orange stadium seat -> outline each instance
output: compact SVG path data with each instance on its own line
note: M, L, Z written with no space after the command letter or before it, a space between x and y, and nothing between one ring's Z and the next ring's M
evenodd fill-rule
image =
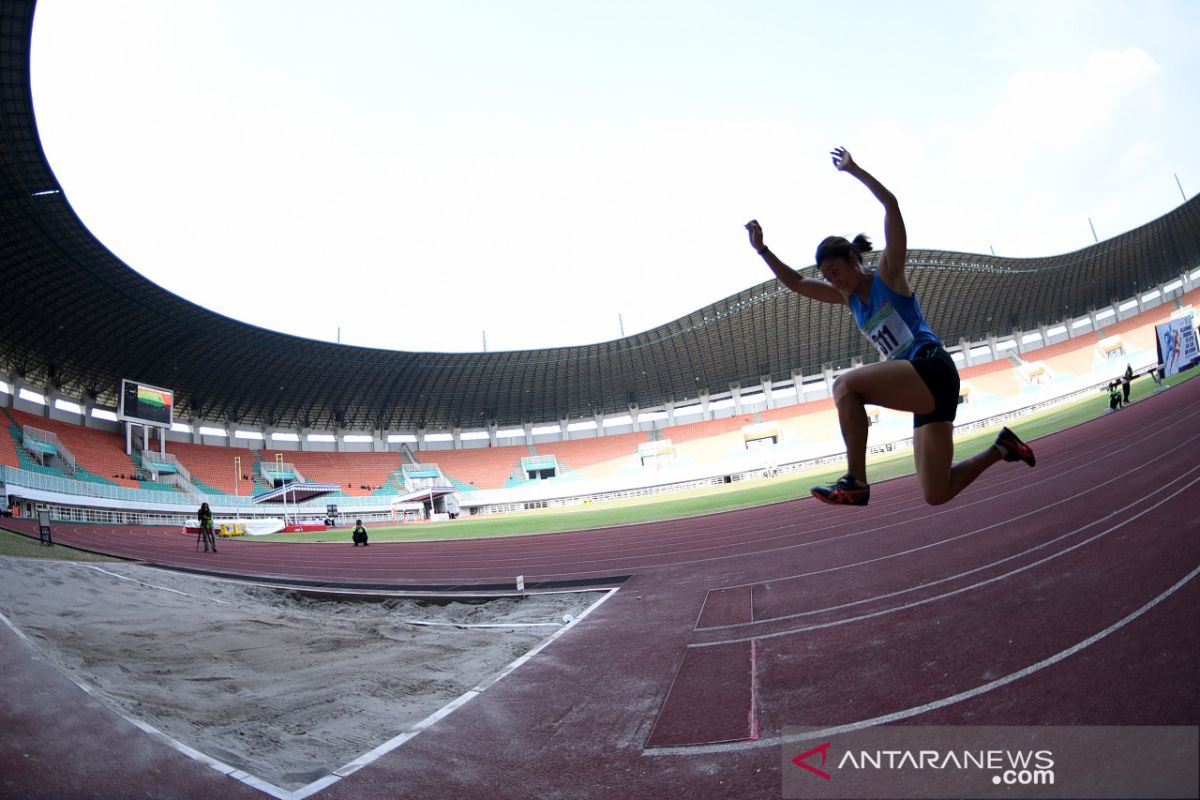
M533 455L527 445L505 445L494 447L471 448L458 450L425 450L416 452L417 461L426 464L437 464L446 477L479 489L503 488L519 465L521 458Z
M352 496L369 496L384 487L390 487L397 492L401 489L392 478L396 470L400 469L402 459L398 452L366 452L352 453L346 452L286 451L262 450L261 455L263 462L273 463L277 453L282 455L283 462L293 464L306 481L340 485L342 493Z
M20 426L28 426L55 434L75 457L78 465L100 482L106 482L129 488L138 488L140 484L134 476L136 471L133 461L124 451L124 439L119 433L102 431L13 409L7 409L11 417Z

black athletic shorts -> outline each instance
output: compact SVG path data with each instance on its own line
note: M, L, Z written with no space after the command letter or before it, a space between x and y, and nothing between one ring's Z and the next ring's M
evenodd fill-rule
M914 429L931 422L954 422L959 401L960 379L955 363L949 353L941 346L929 344L921 349L911 362L921 378L929 388L936 404L929 414L914 414Z

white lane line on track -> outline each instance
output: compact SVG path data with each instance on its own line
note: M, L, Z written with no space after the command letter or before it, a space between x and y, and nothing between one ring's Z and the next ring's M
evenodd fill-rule
M1152 505L1093 536L1036 561L1001 574L954 590L918 600L856 616L824 623L809 625L776 632L705 642L688 644L687 648L701 648L747 641L783 637L814 630L819 630L871 619L946 599L993 584L1046 563L1092 543L1150 513L1200 482L1200 478L1196 478ZM1190 471L1195 472L1200 466Z
M614 566L608 569L566 572L554 571L555 565L526 565L529 571L539 575L568 577L593 575L624 571L644 571L650 569L663 569L777 553L793 549L834 542L886 530L897 525L907 525L934 519L1027 490L1029 482L1021 481L1014 488L916 517L906 516L912 511L926 506L912 506L879 515L876 519L892 516L901 517L895 522L812 540L768 548L710 557L649 564L636 563L627 568ZM1107 456L1131 449L1146 448L1145 438L1130 437L1129 443L1119 447L1107 447L1103 450ZM792 531L789 533L770 536L757 542L795 538L794 527L791 523L761 529L764 533L772 531ZM735 546L758 543L752 540L697 548L689 552L725 549ZM1074 467L1055 472L1057 478L1097 465L1094 459ZM1164 425L1156 434L1179 425L1200 413L1198 411ZM844 527L845 521L803 531L808 534ZM636 560L637 556L622 557L592 560L608 564ZM1042 508L1050 508L1062 501L1057 501ZM578 561L574 564L585 564L591 561ZM1193 434L1192 441L1200 436Z
M1101 524L1124 512L1141 505L1145 498L1138 498L1132 502L1084 525L1022 551L960 573L895 591L837 605L763 618L746 622L695 628L696 633L744 628L752 625L759 626L783 620L801 618L884 600L946 583L984 571L1030 554L1071 537L1093 526ZM1009 523L1002 522L925 545L876 558L788 577L784 579L772 579L766 582L773 584L781 581L818 575L853 567L866 565L913 553L979 534ZM1069 498L1074 499L1113 482L1124 480L1123 474ZM1197 465L1160 488L1165 489L1200 469ZM1013 518L1012 522L1042 512L1044 508ZM755 584L743 584L750 586L752 591Z
M768 582L774 582L807 577L864 565L912 553L951 542L1040 513L1048 509L1083 496L1105 486L1125 480L1125 474L1121 473L1102 483L1092 484L1087 489L1055 502L1007 519L989 526L935 542L884 556L809 572L782 576L739 584L712 587L711 591L759 585ZM1158 460L1176 451L1190 448L1200 435L1196 434L1190 438L1159 454L1154 460ZM1069 473L1074 469L1063 472L1056 472L1056 478ZM991 497L996 498L1011 494L1012 490ZM871 531L887 530L888 525ZM835 537L819 541L822 542L834 541ZM920 517L912 521L918 522L928 517ZM972 501L971 505L977 504L981 501Z
M1040 661L974 688L916 706L871 718L812 732L812 737L825 737L895 722L933 711L971 699L1030 676L1044 669L1057 664L1099 642L1133 622L1157 606L1191 581L1200 573L1199 565L1172 586L1130 614L1089 637ZM763 747L781 746L783 737L775 736L756 740L722 745L703 745L671 748L643 749L642 756L697 755L745 750Z

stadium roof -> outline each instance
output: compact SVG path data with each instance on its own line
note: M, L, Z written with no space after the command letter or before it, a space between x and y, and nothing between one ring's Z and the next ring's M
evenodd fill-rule
M0 317L0 373L113 408L122 377L175 390L176 417L280 429L368 431L438 430L578 419L690 400L700 396L821 371L874 357L844 309L810 301L769 280L644 333L592 345L533 350L480 353L419 353L345 346L281 334L215 314L148 281L107 250L76 216L47 162L37 131L30 85L30 48L34 2L0 1L0 279L6 298ZM927 250L910 251L910 280L935 331L951 346L1073 318L1169 280L1200 264L1200 203L1195 199L1137 229L1074 253L1025 260Z

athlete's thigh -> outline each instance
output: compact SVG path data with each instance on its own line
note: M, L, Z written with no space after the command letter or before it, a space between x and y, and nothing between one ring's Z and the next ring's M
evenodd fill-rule
M893 409L915 413L930 413L934 408L934 398L929 388L910 362L897 360L879 362L862 366L840 376L838 382L868 403Z

